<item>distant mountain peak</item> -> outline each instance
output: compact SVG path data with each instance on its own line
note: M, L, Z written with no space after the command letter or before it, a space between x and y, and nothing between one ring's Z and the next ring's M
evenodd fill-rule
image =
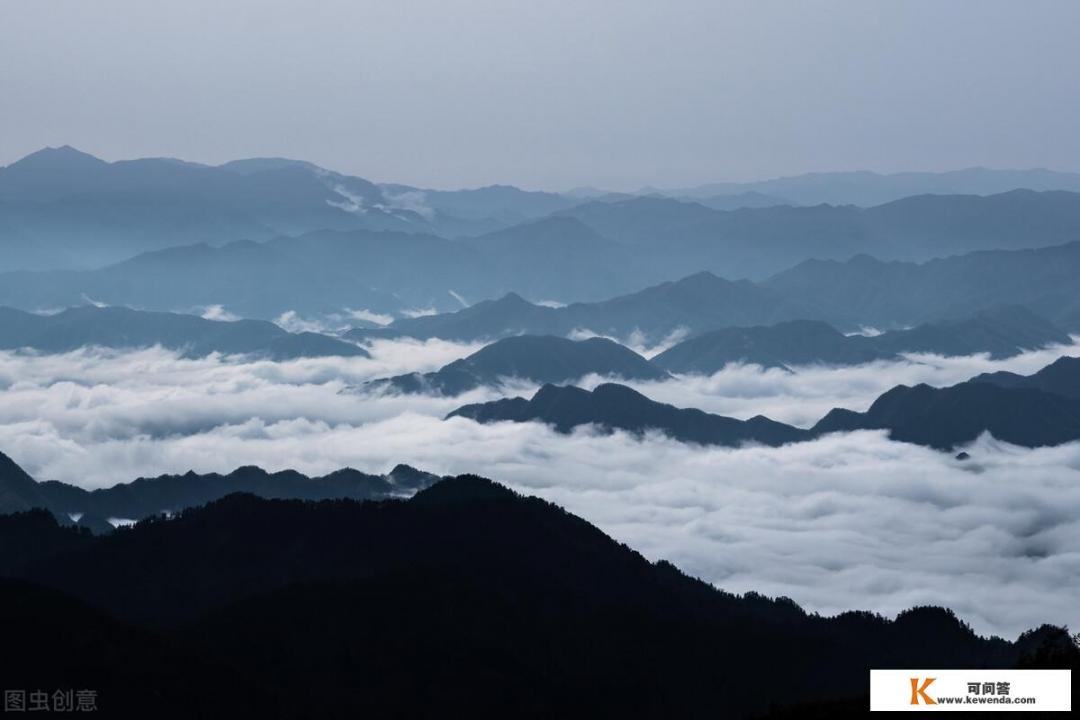
M520 498L515 492L493 481L474 475L462 475L454 477L448 477L416 493L410 502L418 504L441 504L490 500L511 500Z
M100 166L109 164L104 161L92 155L79 150L69 145L64 145L56 147L46 147L27 155L8 166L10 168L20 168L27 169L32 167L47 168L55 168L77 164L85 166Z

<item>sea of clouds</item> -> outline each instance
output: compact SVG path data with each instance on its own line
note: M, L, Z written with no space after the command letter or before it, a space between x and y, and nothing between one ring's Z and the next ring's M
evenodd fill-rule
M779 448L701 448L658 436L602 435L587 428L562 436L539 424L480 425L461 418L441 420L460 404L498 398L496 390L478 390L461 397L376 396L355 392L367 380L403 372L432 370L478 349L477 344L378 340L371 345L372 358L326 358L277 363L215 357L192 360L158 349L124 352L87 350L52 357L0 352L0 448L39 480L54 479L95 488L161 473L227 471L243 464L321 474L345 466L382 473L401 461L441 474L475 472L560 504L653 559L665 558L724 589L790 596L806 608L830 614L857 607L890 615L916 604L949 605L979 632L1010 636L1042 622L1080 625L1080 444L1035 450L1010 447L985 436L968 448L974 460L959 463L951 455L896 442L875 431L843 434ZM635 385L654 399L741 417L759 414L806 426L836 405L862 410L879 394L896 383L946 385L992 369L1032 372L1072 348L1028 353L1010 360L922 357L850 368L804 368L795 373L747 366L731 367L713 376Z

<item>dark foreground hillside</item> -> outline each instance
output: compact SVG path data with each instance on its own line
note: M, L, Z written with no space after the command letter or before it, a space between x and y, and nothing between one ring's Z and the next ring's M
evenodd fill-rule
M807 614L791 601L725 594L663 563L653 564L575 516L536 498L523 498L481 477L463 476L439 482L407 501L376 502L264 500L242 494L102 537L59 525L40 510L0 517L0 603L5 630L0 676L9 687L94 687L103 716L176 717L745 717L796 703L819 703L813 707L858 710L871 667L1010 667L1021 663L1076 664L1076 650L1062 631L1045 627L1014 642L978 637L946 610L920 607L890 621L860 612L827 619Z

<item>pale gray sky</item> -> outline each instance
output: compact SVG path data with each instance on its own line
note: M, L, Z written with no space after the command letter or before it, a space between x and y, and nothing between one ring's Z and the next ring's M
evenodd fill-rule
M46 145L70 144L108 159L166 155L207 162L261 155L293 156L372 179L439 187L473 186L498 182L554 189L586 184L619 189L752 179L817 170L942 170L977 165L1080 170L1080 2L1056 0L738 0L302 0L0 0L0 165Z

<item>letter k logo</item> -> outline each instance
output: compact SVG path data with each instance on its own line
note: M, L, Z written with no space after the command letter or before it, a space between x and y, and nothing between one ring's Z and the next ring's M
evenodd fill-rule
M929 705L937 704L936 700L926 694L926 690L935 680L935 678L926 678L920 688L919 683L919 678L910 678L911 688L911 705L918 705L920 695L924 704Z

